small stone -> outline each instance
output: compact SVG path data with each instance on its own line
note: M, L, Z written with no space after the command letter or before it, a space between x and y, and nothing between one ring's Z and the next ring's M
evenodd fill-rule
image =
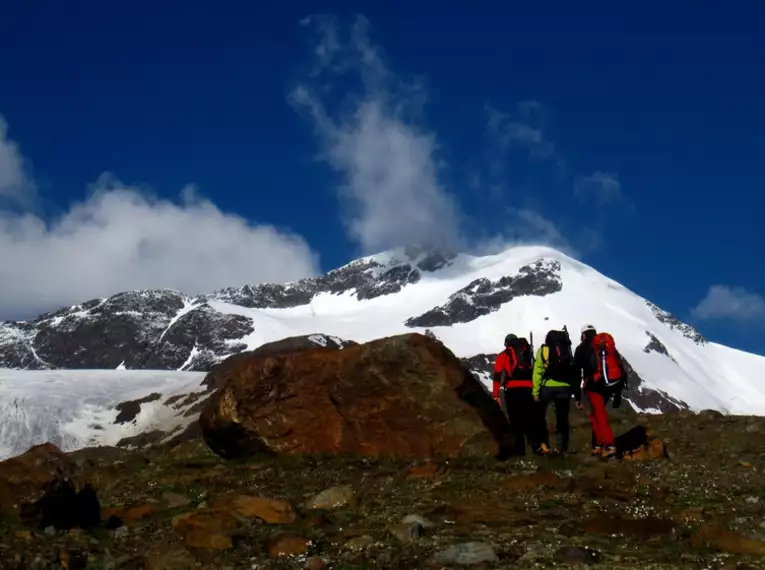
M596 564L600 561L601 557L600 553L592 549L578 547L568 546L557 549L554 556L556 562L569 565Z
M127 527L123 525L116 529L113 534L113 538L116 540L119 540L124 538L128 536L129 532L128 527Z
M419 515L412 514L404 517L401 522L405 524L411 523L415 523L420 525L425 529L433 528L435 526L433 522Z
M355 495L353 489L349 486L336 486L325 490L315 496L308 502L307 507L310 511L311 509L328 510L333 509L348 505L354 498Z
M362 535L349 540L345 544L345 548L352 550L365 550L370 547L374 545L375 541L374 538L368 535Z
M195 559L187 549L179 545L175 545L166 543L159 543L149 549L144 559L145 570L183 570L194 567L195 563Z
M294 556L304 554L308 551L310 542L307 538L292 536L279 536L269 539L267 546L269 557L274 558L289 556Z
M45 535L50 536L55 536L56 532L55 527L51 526L47 526L43 531Z
M429 562L436 565L473 565L485 563L496 563L500 561L493 548L488 544L477 542L468 542L451 546L435 555L431 558Z
M749 496L751 497L747 497L745 500L747 504L755 504L759 503L759 498L754 496Z
M307 560L305 566L305 570L323 570L327 567L325 561L319 556L313 556Z
M244 495L237 495L224 497L214 502L214 508L232 511L245 518L258 518L269 524L285 524L294 522L297 517L296 512L291 503L284 500L250 496Z
M168 508L171 509L183 507L187 506L192 502L189 498L180 494L171 492L167 492L162 495L162 498Z
M416 522L411 522L407 523L402 523L390 525L388 527L388 531L399 540L406 543L414 541L420 538L424 532L424 527Z

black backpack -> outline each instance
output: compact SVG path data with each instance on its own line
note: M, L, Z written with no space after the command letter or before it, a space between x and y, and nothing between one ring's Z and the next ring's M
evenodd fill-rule
M547 347L546 364L544 378L551 379L572 384L576 381L575 374L574 360L572 350L572 344L568 333L565 329L561 331L557 330L552 330L548 332L545 340L545 346ZM545 352L543 348L543 357Z
M512 341L507 349L512 351L511 362L515 363L508 380L531 380L533 377L533 368L534 362L532 350L526 338L521 337Z

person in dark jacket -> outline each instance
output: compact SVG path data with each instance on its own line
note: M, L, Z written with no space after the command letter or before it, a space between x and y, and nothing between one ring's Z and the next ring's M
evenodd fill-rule
M524 456L526 452L526 441L535 453L542 454L546 450L539 447L542 440L541 431L545 428L540 406L532 397L533 382L532 378L533 362L527 342L510 333L505 339L505 350L497 355L493 373L493 397L504 410L514 433L516 445L509 454L517 456Z
M583 381L583 392L589 404L589 414L592 430L592 454L610 458L616 454L615 439L609 422L606 406L613 397L613 407L617 408L621 405L622 391L626 384L626 372L620 355L617 354L621 376L625 380L613 386L607 387L594 381L596 363L593 353L592 342L597 333L595 327L591 325L585 325L581 330L581 342L575 350L574 364ZM581 396L575 393L575 397L579 403Z

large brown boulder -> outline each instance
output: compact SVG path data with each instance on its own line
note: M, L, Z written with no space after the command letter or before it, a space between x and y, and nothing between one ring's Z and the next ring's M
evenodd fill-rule
M222 366L226 371L224 382L199 417L203 438L214 452L228 458L264 453L288 454L345 453L415 457L482 455L494 454L512 444L512 432L505 416L481 384L443 344L419 334L406 334L334 350L311 349L238 357L235 366Z

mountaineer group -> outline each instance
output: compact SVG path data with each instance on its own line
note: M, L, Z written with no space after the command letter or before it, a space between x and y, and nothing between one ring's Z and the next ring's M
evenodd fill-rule
M585 325L581 330L580 343L572 353L572 344L567 330L552 330L547 333L544 344L534 353L527 339L509 333L505 339L505 350L496 357L493 378L493 397L505 412L516 436L516 445L509 455L524 456L527 442L535 454L542 455L561 455L569 452L569 411L572 398L578 408L584 409L583 396L588 405L592 434L592 454L608 458L616 456L615 438L609 422L606 405L613 397L613 407L618 408L621 402L622 392L627 386L627 375L621 356L617 350L612 335L606 332L598 333L593 325ZM555 407L556 427L556 446L551 448L546 422L546 412L551 403Z

